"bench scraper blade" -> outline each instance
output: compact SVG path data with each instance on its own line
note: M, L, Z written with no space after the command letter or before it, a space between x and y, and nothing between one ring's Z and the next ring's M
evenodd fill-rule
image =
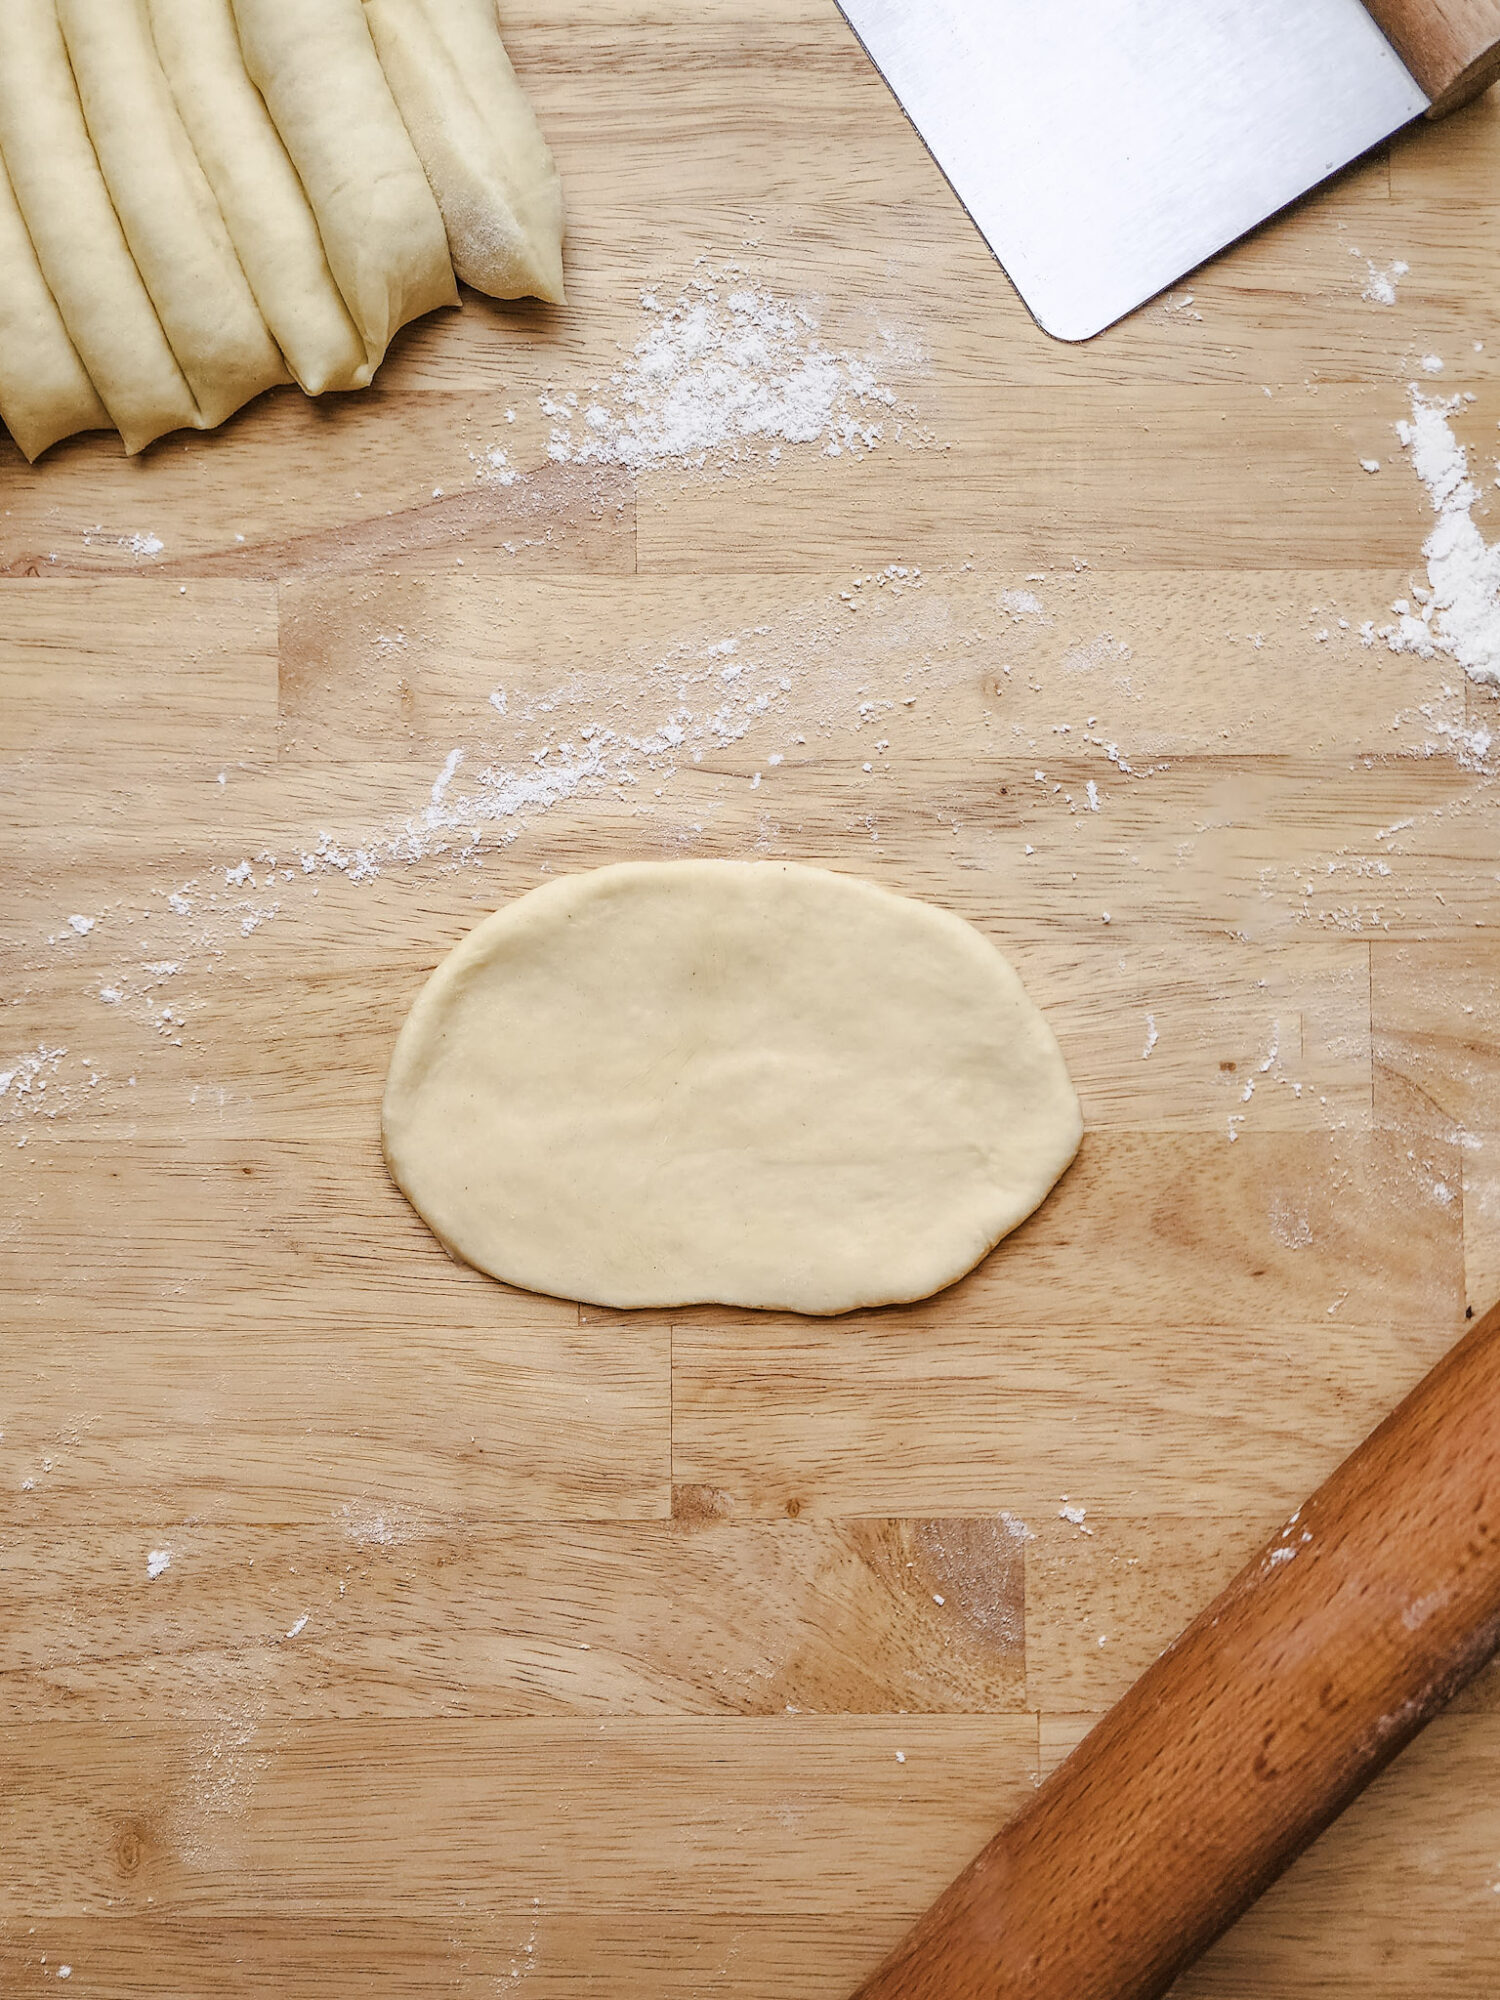
M845 16L1037 321L1059 339L1086 340L1152 297L1426 110L1428 100L1359 0L950 0L839 0Z

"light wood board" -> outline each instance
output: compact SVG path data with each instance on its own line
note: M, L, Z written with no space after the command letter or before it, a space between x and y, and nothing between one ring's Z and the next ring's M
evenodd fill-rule
M1498 716L1453 666L1359 643L1421 573L1429 504L1394 436L1411 381L1476 398L1453 419L1487 487L1500 417L1500 105L1401 139L1124 327L1076 350L1037 333L830 4L583 3L506 10L513 51L561 159L572 211L568 310L467 304L404 335L370 394L309 406L292 390L128 464L101 438L66 444L33 472L0 443L0 747L6 832L0 1035L0 1265L0 1990L97 1996L525 1994L539 2000L838 2000L1059 1755L1500 1289L1500 823L1493 780L1452 736ZM1082 1157L1052 1202L972 1277L930 1304L825 1323L711 1310L622 1316L514 1294L448 1262L383 1176L376 1107L393 1034L426 972L479 915L553 871L670 854L781 855L858 871L963 912L1010 953L1064 1041L1089 1121ZM1190 1976L1181 2000L1486 2000L1500 1989L1500 1680L1464 1697ZM902 407L874 452L643 472L551 464L541 394L586 396L643 334L642 289L675 298L702 259L817 309L829 345L871 355ZM478 851L340 870L315 857L392 839L461 747L457 794L486 766L537 779L585 726L645 736L680 678L706 716L730 638L773 698L744 733L484 826ZM1397 258L1411 265L1392 307L1360 295ZM519 479L476 479L497 444Z

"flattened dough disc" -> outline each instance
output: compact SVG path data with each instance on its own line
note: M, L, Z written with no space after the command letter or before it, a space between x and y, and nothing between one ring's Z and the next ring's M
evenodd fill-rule
M826 1314L923 1297L959 1278L1038 1206L1075 1155L1083 1131L1078 1103L1054 1035L1006 960L965 920L860 880L794 864L695 861L617 865L547 883L484 921L436 968L396 1041L382 1112L385 1155L395 1181L450 1251L498 1278L540 1292L623 1308L708 1302Z

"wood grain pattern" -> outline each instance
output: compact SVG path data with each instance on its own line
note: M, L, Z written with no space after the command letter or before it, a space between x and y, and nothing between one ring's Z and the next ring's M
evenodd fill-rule
M1500 74L1500 8L1491 0L1370 0L1371 10L1407 66L1433 102L1428 117L1437 117L1470 101Z
M64 1581L50 1571L51 1533L21 1535L0 1557L6 1588L36 1608L37 1618L7 1634L0 1669L14 1715L33 1722L67 1720L83 1700L94 1714L127 1721L144 1701L191 1706L209 1684L247 1672L258 1680L262 1715L276 1718L570 1715L988 1714L1023 1710L1023 1563L1020 1531L993 1519L729 1523L706 1488L678 1487L670 1523L486 1526L363 1502L314 1527L184 1528L171 1533L170 1589L141 1589L146 1561L140 1530L122 1528L99 1540Z
M1474 1325L1389 1417L1286 1520L949 1886L859 1991L859 2000L1055 2000L1157 2000L1500 1650L1500 1306Z
M1490 973L1500 906L1494 778L1452 735L1496 714L1453 665L1360 643L1420 575L1431 510L1394 436L1410 391L1476 396L1452 421L1485 479L1500 402L1494 205L1500 112L1488 99L1407 136L1099 342L1065 349L1036 332L827 0L546 4L506 9L507 38L565 171L572 222L569 310L478 302L405 332L371 393L309 405L291 390L126 465L104 438L66 443L33 474L0 439L0 1072L36 1062L30 1093L0 1095L0 1719L4 1853L0 1988L120 1996L536 1993L550 2000L840 2000L1019 1800L1055 1749L1108 1704L1500 1289L1500 1143ZM939 1301L828 1326L735 1314L599 1315L507 1292L448 1262L384 1179L375 1116L392 1035L426 972L475 919L550 871L673 853L786 856L854 870L963 912L1011 954L1066 1045L1090 1129L1075 1173L1008 1248ZM1488 2000L1500 1984L1493 1679L1417 1744L1191 1975L1192 2000ZM553 466L543 392L587 394L643 336L642 289L677 296L701 254L816 308L827 344L872 354L904 406L902 438L857 461L802 448L730 473ZM364 880L301 855L387 839L424 809L447 757L524 775L590 724L641 737L661 723L666 672L701 717L732 638L776 699L741 736L484 825L478 849L384 862ZM1360 296L1397 258L1411 264L1391 308ZM476 478L498 445L517 483Z
M1468 2000L1481 1991L1500 1934L1500 1904L1486 1847L1494 1847L1493 1794L1476 1796L1470 1825L1475 1844L1462 1854L1447 1844L1445 1796L1461 1761L1476 1777L1491 1770L1500 1741L1494 1722L1479 1725L1469 1718L1443 1717L1434 1722L1235 1927L1172 1987L1173 2000L1240 2000L1249 1991L1284 1992L1299 2000L1352 1989L1346 1951L1352 1939L1383 1981L1395 1965L1412 1962L1415 1935L1421 1938L1420 1990L1448 2000ZM1065 1716L1042 1725L1042 1766L1047 1771L1077 1743L1086 1725L1085 1719Z

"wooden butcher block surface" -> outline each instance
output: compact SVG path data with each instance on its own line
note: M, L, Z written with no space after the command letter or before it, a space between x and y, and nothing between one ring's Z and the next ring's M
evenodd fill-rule
M370 393L311 405L290 389L128 464L108 438L75 439L31 470L0 441L0 727L5 835L0 1091L0 1992L78 1995L840 2000L1030 1788L1500 1288L1500 711L1448 653L1381 635L1422 604L1433 503L1396 428L1423 397L1438 460L1465 446L1486 538L1500 415L1500 104L1409 134L1126 325L1079 349L1038 334L830 3L532 5L506 9L508 41L562 166L572 215L568 309L468 303L406 332ZM787 857L856 872L963 913L1012 957L1065 1047L1088 1123L1080 1160L1042 1211L961 1285L925 1304L825 1322L719 1310L618 1314L515 1293L447 1260L382 1171L377 1105L393 1036L424 976L479 916L559 870L677 855ZM1485 2000L1500 1990L1500 1680L1487 1677L1433 1727L1177 1989L1183 2000ZM702 358L783 390L737 444Z

